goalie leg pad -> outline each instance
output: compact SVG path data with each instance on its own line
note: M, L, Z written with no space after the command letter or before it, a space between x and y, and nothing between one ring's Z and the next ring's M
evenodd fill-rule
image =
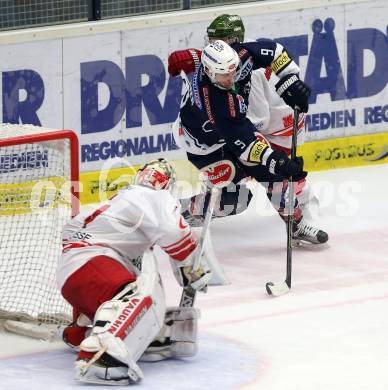
M140 361L158 361L170 358L181 357L190 357L195 356L198 350L197 339L197 321L200 316L199 310L194 308L171 307L166 309L165 323L160 333L149 346L141 357Z
M111 357L125 365L127 370L127 379L133 382L141 380L143 375L136 362L152 340L159 332L163 324L163 316L158 306L162 306L164 314L164 294L159 282L153 290L153 296L142 294L137 288L136 283L130 283L110 301L103 303L97 311L94 320L94 324L91 335L80 344L81 351L96 353L103 350ZM90 383L90 369L84 370L79 363L76 367L76 379L84 382L87 376ZM123 380L121 369L112 371L109 366L104 369L111 371L106 381ZM99 364L99 358L93 365ZM119 377L114 376L116 371Z

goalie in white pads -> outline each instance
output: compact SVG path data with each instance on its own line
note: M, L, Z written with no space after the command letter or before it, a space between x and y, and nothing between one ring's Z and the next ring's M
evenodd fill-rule
M198 244L198 240L180 213L180 205L169 192L175 179L174 170L166 160L159 159L146 164L138 173L135 179L135 185L127 187L92 213L80 213L65 226L63 234L63 253L60 260L57 273L58 284L64 297L79 315L77 323L64 331L64 340L80 348L76 365L76 379L85 382L121 385L139 381L144 376L136 362L142 357L153 361L175 356L193 356L196 352L196 329L197 311L193 308L166 308L162 282L153 256L143 257L148 248L158 245L168 254L182 272L186 283L199 291L204 289L211 277L211 273L202 259L199 269L192 273L192 268ZM89 329L85 326L88 322L93 325Z

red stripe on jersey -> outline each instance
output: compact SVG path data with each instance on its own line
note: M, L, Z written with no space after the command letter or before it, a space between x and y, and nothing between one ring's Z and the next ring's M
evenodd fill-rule
M230 117L235 118L236 116L236 112L235 108L234 99L231 93L228 92L227 97L228 95L228 109Z
M192 245L193 243L196 247L197 243L196 238L190 237L184 241L178 246L175 247L168 250L166 250L163 248L166 253L173 257L183 250L187 247Z
M180 251L181 252L175 253L170 255L171 258L177 261L182 261L186 259L196 248L198 243L196 241L192 241L192 243L187 247Z
M204 103L206 112L209 120L212 123L210 124L215 124L216 122L212 112L212 110L209 97L209 88L206 86L204 86L202 90L204 99Z
M92 245L92 244L85 242L82 241L78 242L73 242L65 244L63 244L63 252L64 252L70 249L79 248L90 246Z
M92 214L85 218L83 228L84 228L90 223L98 216L110 207L110 205L103 205L92 213Z
M191 231L181 239L178 241L170 245L162 247L162 248L164 251L172 249L172 247L179 245L180 243L188 238L192 234Z
M268 81L269 81L272 73L272 68L269 66L265 68L265 72L264 73L267 80Z
M267 134L269 135L274 136L280 136L287 137L292 136L293 129L293 125L289 126L291 127L286 127L280 130L278 130L272 133ZM298 130L302 129L304 125L304 118L302 118L299 122L298 126ZM298 132L299 134L299 131Z
M179 227L184 230L184 228L185 230L188 226L184 218L183 217L182 215L180 218L179 225Z
M103 244L93 243L93 244L83 241L78 241L80 242L76 242L66 243L62 244L62 249L63 253L64 253L71 249L76 249L80 248L93 246L102 247L107 247L107 245Z

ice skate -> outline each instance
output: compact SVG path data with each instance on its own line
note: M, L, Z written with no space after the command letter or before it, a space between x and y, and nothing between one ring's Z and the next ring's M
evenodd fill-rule
M293 244L298 245L302 242L306 242L312 244L325 244L328 240L328 234L324 231L314 227L308 224L303 217L297 221L293 221L293 229L292 227L293 232L292 234Z
M75 367L76 372L75 377L76 380L81 382L110 385L127 385L138 382L140 379L136 372L132 372L128 366L106 353L102 354L91 366L87 368L88 363L93 356L93 355L86 352L81 352L80 356L76 362Z

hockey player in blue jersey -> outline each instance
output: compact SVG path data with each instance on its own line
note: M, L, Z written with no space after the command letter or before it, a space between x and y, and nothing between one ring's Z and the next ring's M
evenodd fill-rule
M220 39L206 46L202 52L201 63L197 68L191 81L184 77L186 88L182 101L179 117L174 125L174 135L179 146L185 149L189 160L200 170L207 173L212 184L223 184L223 187L218 216L235 214L246 208L252 194L240 182L247 177L252 177L266 186L268 198L284 219L287 200L287 179L292 176L295 181L308 175L303 169L303 159L300 157L290 160L285 152L272 149L264 137L255 135L255 127L246 116L251 83L251 74L254 69L270 66L280 79L276 86L277 91L287 104L294 108L296 106L303 112L307 112L310 89L298 76L299 68L281 45L271 40L262 40L246 43L233 43L231 47ZM329 238L324 231L309 226L304 219L296 199L294 218L294 238L316 244L324 243ZM200 213L199 218L206 207L206 198L205 206Z

